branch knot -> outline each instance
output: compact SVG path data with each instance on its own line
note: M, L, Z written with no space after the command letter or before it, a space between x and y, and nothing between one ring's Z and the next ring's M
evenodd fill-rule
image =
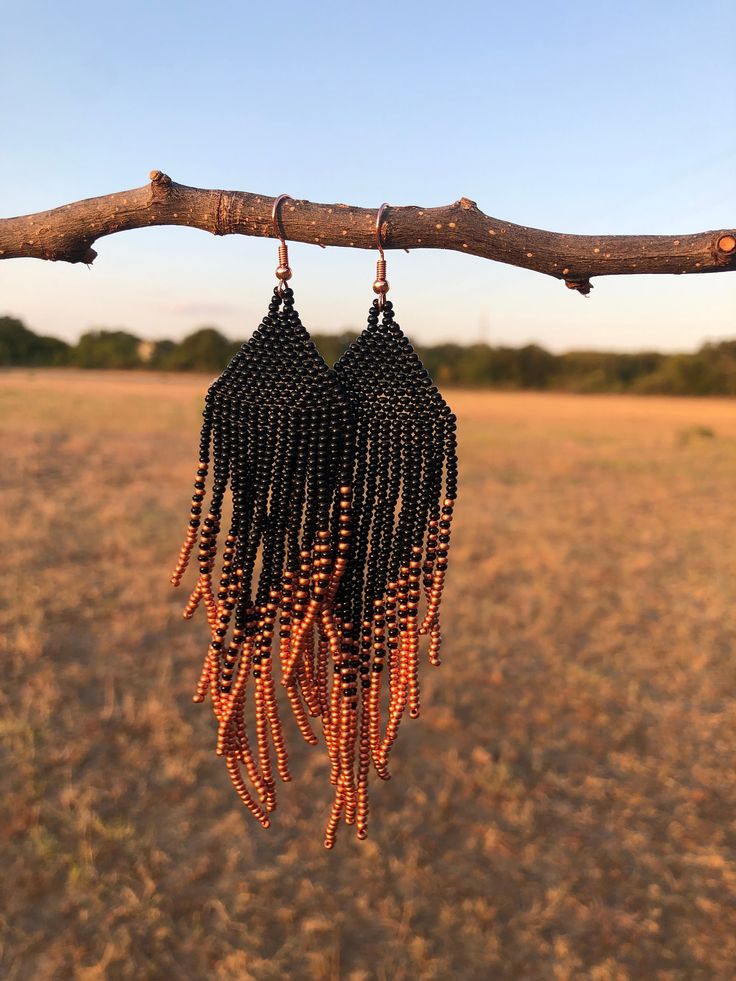
M161 201L165 199L172 187L173 182L169 176L158 170L152 170L150 174L152 198L153 201Z

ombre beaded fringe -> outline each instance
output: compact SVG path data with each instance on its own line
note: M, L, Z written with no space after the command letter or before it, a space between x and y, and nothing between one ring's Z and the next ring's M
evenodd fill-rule
M367 327L331 372L318 354L294 309L291 289L276 290L266 318L207 393L188 532L171 582L178 587L196 544L200 574L183 613L188 618L203 604L212 634L193 700L210 698L218 726L217 747L238 795L265 828L276 805L275 771L283 781L291 779L272 671L272 649L277 645L282 684L302 736L309 744L318 742L309 719L320 718L330 762L335 798L325 833L325 847L332 847L341 818L366 837L370 764L388 780L388 759L403 715L419 716L418 637L429 635L429 661L439 664L439 615L457 478L455 419L399 328L387 302L380 320L377 303L371 308ZM218 588L212 587L225 495L229 492L233 517L224 540ZM255 728L255 741L248 733L246 709ZM385 664L389 688L380 689ZM210 477L209 505L204 503Z
M334 376L314 347L293 306L293 291L276 289L263 323L210 388L206 398L189 528L171 583L178 586L197 539L199 576L183 615L188 618L203 603L212 634L193 700L210 698L218 726L216 753L225 758L228 773L240 798L266 828L277 802L275 774L285 781L291 780L272 668L272 652L277 639L282 671L290 676L285 692L305 741L317 743L309 718L319 716L328 694L318 674L314 631L330 620L330 611L349 548L351 491L347 481L352 469L353 436L349 409ZM224 499L229 490L232 517L223 545L218 586L211 585L219 546ZM246 709L255 725L255 741L248 732ZM204 506L206 483L211 471L211 485L206 512Z
M353 411L355 430L352 548L337 594L337 611L343 627L343 668L349 668L350 695L345 714L350 735L346 746L346 765L332 770L338 787L324 845L332 847L340 813L350 825L355 822L358 838L366 837L368 810L368 775L371 763L381 779L389 779L388 760L404 714L416 719L420 713L419 664L419 637L427 634L429 662L439 665L441 599L446 571L452 518L457 489L456 420L394 318L392 302L386 301L382 311L376 299L369 312L367 327L337 363L334 370ZM352 770L356 738L358 745L357 781ZM387 691L382 691L383 675L387 675Z

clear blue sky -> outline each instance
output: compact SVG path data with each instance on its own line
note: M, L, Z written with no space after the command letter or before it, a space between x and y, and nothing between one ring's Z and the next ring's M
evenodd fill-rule
M143 184L150 169L160 168L182 183L375 206L384 201L434 206L468 196L490 215L557 231L601 233L686 233L736 224L736 98L736 6L733 2L501 3L371 2L269 3L11 2L0 2L0 216L16 215ZM519 344L533 339L551 348L691 349L706 339L736 335L736 274L599 278L588 301L546 277L457 253L388 253L392 294L403 329L424 343L453 339ZM261 319L273 282L275 242L165 228L129 232L101 240L93 268L20 259L0 263L0 312L20 316L36 330L72 338L92 326L124 326L146 337L181 336L199 324L215 323L231 336L247 336ZM371 295L375 256L365 251L292 245L293 285L304 322L313 331L362 326Z

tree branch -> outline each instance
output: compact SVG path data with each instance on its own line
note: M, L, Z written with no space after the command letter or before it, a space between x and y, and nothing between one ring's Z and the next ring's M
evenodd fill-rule
M463 197L454 204L437 208L391 207L381 229L386 249L450 249L537 271L563 280L569 288L587 295L591 276L643 274L692 274L736 269L736 229L727 229L675 236L589 235L560 234L517 225L484 215L473 201ZM160 171L153 171L148 186L80 201L45 212L0 220L0 259L30 257L56 261L91 263L97 255L91 244L103 236L130 229L158 225L183 225L203 229L216 235L239 234L275 238L271 216L274 199L245 192L199 189L177 184ZM375 249L375 210L339 204L328 205L293 199L282 206L282 217L287 240L324 245Z

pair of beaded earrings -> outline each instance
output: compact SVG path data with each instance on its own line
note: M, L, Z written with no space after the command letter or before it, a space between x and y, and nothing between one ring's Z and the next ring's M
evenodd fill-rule
M456 420L397 323L389 300L381 227L385 204L379 210L375 227L379 257L367 327L331 369L322 359L295 311L287 247L279 210L286 194L274 201L273 218L279 245L278 283L263 321L207 392L189 526L171 582L178 587L196 544L199 575L183 615L189 619L200 604L205 607L211 636L193 701L200 702L209 696L218 726L216 749L241 800L266 829L276 805L275 771L283 782L291 779L274 674L274 649L278 650L280 681L302 736L310 745L318 742L311 719L320 719L336 794L325 832L325 846L331 849L342 817L363 840L367 833L369 771L372 765L381 779L389 779L388 761L403 715L419 717L419 638L427 635L429 662L439 665L440 611L457 483ZM224 536L219 581L213 585L227 492L228 533ZM248 705L256 738L245 723Z

